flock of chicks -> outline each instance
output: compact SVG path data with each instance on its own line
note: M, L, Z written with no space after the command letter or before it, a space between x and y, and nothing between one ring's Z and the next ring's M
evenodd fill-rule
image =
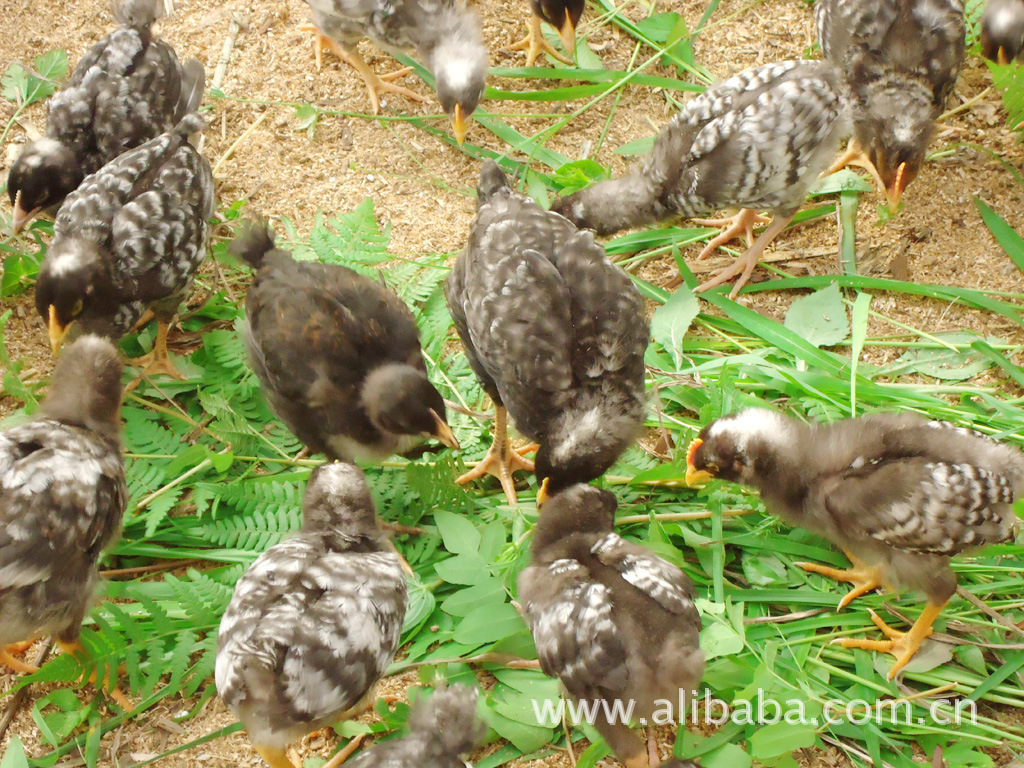
M478 212L445 288L449 307L472 369L496 406L494 444L461 484L492 473L515 504L514 471L535 471L541 515L517 593L542 666L576 699L633 701L637 717L696 688L704 668L693 585L679 568L614 533L615 496L591 486L636 438L645 423L644 356L649 334L641 295L593 237L633 226L732 206L743 209L705 251L759 223L758 209L774 213L772 222L733 267L700 287L705 290L738 275L737 291L851 130L851 146L835 167L854 161L868 167L893 205L920 170L933 125L964 57L964 12L956 0L817 0L816 15L826 61L786 61L743 71L694 98L658 137L651 154L624 177L596 184L544 208L514 190L496 163L485 163L478 186ZM128 499L119 437L122 364L115 340L155 315L159 332L145 371L178 375L166 353L167 328L205 255L215 200L210 165L189 140L205 126L197 114L205 77L198 61L184 63L152 33L160 0L127 0L117 14L122 25L90 49L50 105L46 136L26 148L7 178L18 230L41 210L57 208L54 237L36 283L36 303L55 352L68 340L36 419L0 433L0 657L15 670L31 671L10 646L50 633L70 652L80 652L79 631L97 581L99 555L117 536ZM458 449L440 394L429 381L412 313L387 286L339 266L293 260L263 223L249 223L230 246L256 273L246 301L249 358L271 407L309 449L330 459L309 476L301 532L263 553L239 581L219 628L216 687L272 768L293 768L289 745L312 730L363 711L398 649L406 604L405 565L380 529L365 477L353 463L410 451L427 436ZM929 605L906 634L873 617L887 640L843 639L843 645L895 654L894 676L932 632L932 623L956 588L950 557L1015 535L1010 505L1024 490L1024 455L975 432L909 415L875 415L814 427L761 408L728 415L706 426L687 452L687 481L696 486L714 477L758 487L770 510L842 547L853 568L802 567L855 585L840 606L879 586L925 591ZM310 0L321 45L342 54L363 76L370 91L405 90L375 75L353 49L360 38L417 50L429 64L460 141L482 92L487 60L475 16L452 0L382 2L360 16L339 0ZM455 685L416 705L407 738L382 744L354 759L359 766L453 766L483 738L474 689ZM1019 56L1024 39L1024 3L991 0L984 25L985 52L1002 59ZM659 764L656 745L645 746L627 724L599 719L594 725L628 768ZM555 22L569 51L583 3L542 0L526 44L531 62L542 46L538 19ZM537 452L533 462L509 444L508 415ZM107 680L122 707L133 703Z

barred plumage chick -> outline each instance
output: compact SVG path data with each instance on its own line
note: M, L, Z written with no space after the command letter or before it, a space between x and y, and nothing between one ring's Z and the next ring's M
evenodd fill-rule
M938 117L957 77L964 55L966 34L963 4L960 0L816 0L815 11L818 33L824 56L842 71L852 91L854 134L846 153L831 167L830 172L852 163L867 168L886 197L891 210L895 210L906 187L919 174Z
M548 482L550 492L598 477L608 469L635 438L642 425L645 413L643 357L649 334L641 295L625 273L609 261L591 233L581 232L562 217L545 211L529 198L514 191L496 163L485 163L478 187L478 209L467 246L457 259L445 288L449 307L472 369L496 405L495 441L485 460L458 482L465 482L488 473L498 476L509 500L515 502L512 470L534 468L507 445L506 408L523 434L540 443L535 468L539 482Z
M981 18L980 38L984 55L991 60L1004 64L1014 60L1024 58L1024 0L988 0Z
M35 288L35 307L48 326L51 345L56 353L69 331L94 333L116 339L130 331L149 307L159 323L154 351L134 362L146 365L146 372L161 372L181 378L168 357L166 343L169 324L191 287L195 273L205 257L208 237L208 223L215 206L212 172L208 161L187 142L188 134L206 126L197 115L189 115L173 129L122 155L90 176L66 200L55 219L54 238L43 262Z
M855 584L840 606L879 586L906 587L924 592L929 604L908 633L897 632L873 615L876 624L890 639L886 641L842 640L844 646L891 652L898 657L888 677L901 670L932 631L931 625L957 587L949 559L961 552L1013 538L1016 519L1010 504L1024 491L1024 454L976 432L909 414L877 414L825 424L807 425L768 409L750 409L715 420L704 428L689 450L687 480L692 484L716 477L757 487L769 509L791 524L804 527L840 546L855 566L844 571L803 563L803 568Z
M382 743L364 752L348 764L352 768L465 768L468 764L461 757L479 746L488 729L477 715L478 689L459 684L436 690L425 700L418 700L407 723L409 735Z
M468 131L470 119L484 93L488 62L487 49L483 42L480 20L476 13L457 0L305 0L313 12L314 24L309 27L316 32L315 50L319 69L322 49L330 50L360 73L367 88L373 114L379 113L378 91L387 91L403 95L416 101L423 101L417 93L391 82L409 71L405 68L389 75L378 76L358 53L357 44L366 37L383 50L414 50L435 78L437 94L443 108L453 119L453 135L461 145Z
M693 583L680 569L636 544L624 540L613 531L617 502L613 494L581 483L556 494L543 506L533 539L531 563L518 577L518 594L522 613L533 635L543 672L560 679L570 696L582 701L633 704L633 717L650 719L661 701L688 702L703 674L705 656L699 647L700 617L693 602ZM624 722L610 722L603 707L594 725L627 768L645 768L652 763L640 740Z
M298 768L286 754L288 745L314 730L354 715L372 700L376 684L392 661L399 644L408 593L398 555L391 550L380 528L365 477L357 467L343 462L317 466L310 478L303 505L303 527L296 535L266 550L240 579L220 624L215 672L216 688L227 706L243 723L256 750L274 768Z
M545 52L562 62L572 64L573 60L554 49L543 36L541 29L541 21L545 21L556 29L567 53L571 56L575 49L575 31L585 9L585 0L530 0L532 15L529 30L526 38L509 46L513 50L526 50L526 66L532 66L540 52Z
M88 176L121 154L173 128L183 117L196 109L201 101L204 84L203 66L193 58L182 66L171 46L153 36L152 25L163 13L163 0L125 0L114 14L122 26L102 38L82 58L63 87L49 101L45 136L29 144L12 166L8 180L8 191L14 210L14 230L17 234L41 209L55 208Z
M120 438L121 363L118 352L108 340L89 335L68 346L57 363L47 397L34 420L0 433L0 647L52 634L66 652L81 651L79 638L82 621L94 598L100 553L119 537L127 496ZM23 673L36 671L0 649L0 661ZM127 709L132 705L116 687L112 695Z
M289 252L275 247L272 233L263 225L250 222L231 246L231 251L257 271L246 301L247 318L246 337L250 360L272 409L310 450L343 460L378 460L413 449L424 437L435 437L449 447L460 447L447 422L444 399L428 379L414 316L401 299L386 286L339 265L295 261Z
M829 62L785 61L748 69L716 84L690 102L658 135L653 151L622 178L603 181L555 202L552 208L580 227L588 227L603 235L680 216L689 218L706 215L722 208L739 207L742 211L731 219L695 220L699 225L726 226L722 233L708 243L697 258L704 258L718 246L745 232L750 246L733 264L697 288L704 291L739 276L731 293L734 298L753 271L767 245L788 225L810 188L836 152L840 141L850 131L849 112L841 75ZM751 243L753 225L764 220L755 211L769 209L774 219L756 240Z

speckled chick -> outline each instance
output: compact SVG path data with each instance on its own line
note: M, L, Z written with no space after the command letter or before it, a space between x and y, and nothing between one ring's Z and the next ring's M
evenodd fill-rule
M888 200L890 209L895 210L905 189L921 170L936 120L954 84L964 57L966 31L963 4L960 0L816 0L815 15L823 55L841 70L853 94L854 136L847 151L831 170L850 164L866 167Z
M735 296L757 264L767 244L785 228L851 128L841 73L828 62L782 61L745 70L710 87L691 101L657 136L653 151L623 177L600 182L555 202L552 208L580 227L594 229L600 236L681 216L689 218L706 215L722 208L742 208L739 215L725 220L695 220L695 224L727 225L722 234L710 241L698 258L704 258L721 244L744 232L750 241L753 225L763 220L755 211L768 209L775 218L734 264L697 288L704 291L739 276L731 295Z
M458 684L436 690L425 700L418 700L408 721L408 735L381 743L366 751L347 764L351 768L465 768L468 764L462 757L479 746L487 732L487 728L477 715L478 689Z
M579 701L633 703L633 719L650 718L661 701L688 701L703 675L704 655L699 647L700 617L693 601L694 588L689 578L676 566L613 532L617 502L613 494L581 483L554 495L542 508L533 539L531 563L518 577L518 597L523 615L533 635L543 672L561 680L568 694ZM626 768L647 768L650 760L642 742L625 723L608 721L607 713L593 723Z
M53 240L40 270L35 289L35 307L48 326L51 344L55 352L69 333L93 333L116 339L128 332L150 307L159 323L155 348L146 370L178 375L166 352L167 326L191 288L194 276L205 257L208 238L208 221L216 207L210 163L187 141L188 134L206 126L197 115L189 115L173 129L125 153L90 176L66 199L56 218Z
M121 361L117 350L106 340L89 334L66 347L57 364L47 396L33 421L0 432L0 648L41 635L54 635L65 651L78 651L81 623L94 598L100 554L119 537L127 496L120 438ZM2 661L20 671L35 671L2 651Z
M181 65L172 47L153 36L152 25L163 13L163 0L125 0L114 13L121 26L100 40L86 52L61 90L49 100L45 136L28 145L10 169L8 191L14 210L14 229L17 234L40 210L55 208L89 175L124 152L172 129L183 117L198 108L204 87L203 65L193 59Z
M984 9L980 22L980 38L984 55L991 60L1004 64L1016 59L1024 58L1024 0L989 0Z
M313 12L317 41L318 64L321 48L328 48L358 71L367 86L373 112L379 112L378 91L394 92L416 100L423 100L416 93L393 83L391 77L378 77L362 58L356 47L360 40L367 38L384 50L413 50L435 78L437 94L443 108L453 119L453 134L461 145L468 131L470 119L484 93L488 64L487 49L483 42L480 18L459 0L305 0Z
M537 480L548 482L551 493L574 483L592 480L605 472L634 440L645 418L644 356L649 334L642 298L627 274L611 263L590 232L581 232L564 217L545 211L529 198L514 191L496 163L485 163L478 187L478 209L467 246L456 261L445 288L450 310L473 371L498 408L493 450L474 472L459 479L465 481L489 472L498 476L511 502L516 498L511 478L513 456L505 432L505 408L523 434L540 443L536 459Z
M930 625L956 589L956 576L950 568L950 558L960 553L1013 538L1016 520L1010 504L1024 491L1024 454L976 432L909 414L877 414L825 424L808 425L768 409L748 409L719 419L704 427L688 454L688 483L698 483L714 477L757 487L769 509L791 524L805 528L842 547L855 566L844 571L804 563L801 567L855 584L840 606L879 586L906 587L925 592L929 606L908 634L898 633L876 620L890 641L844 640L843 645L893 652L899 658L889 677L901 669L932 630Z
M426 437L435 437L449 447L460 447L447 423L444 399L428 379L414 316L401 299L384 285L342 266L294 260L290 253L274 246L273 235L264 224L249 223L231 246L231 251L256 270L255 281L247 296L246 339L251 363L271 407L309 449L334 459L374 461L411 450Z
M215 671L216 688L227 706L243 723L256 750L274 768L297 768L286 754L287 746L310 732L353 715L372 698L375 685L393 659L399 643L408 593L398 555L392 551L380 529L365 477L353 464L331 463L316 468L311 475L303 504L303 527L297 534L265 551L238 582L220 625Z

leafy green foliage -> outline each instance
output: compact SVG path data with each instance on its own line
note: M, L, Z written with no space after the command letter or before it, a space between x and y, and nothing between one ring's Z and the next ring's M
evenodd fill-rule
M68 60L66 52L60 49L37 55L33 62L35 67L30 71L18 62L11 63L0 80L0 94L5 99L15 103L21 108L46 99L54 93L59 82L66 78L68 71Z

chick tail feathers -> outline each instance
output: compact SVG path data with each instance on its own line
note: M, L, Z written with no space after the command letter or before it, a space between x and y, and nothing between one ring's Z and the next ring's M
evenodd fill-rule
M175 114L179 119L197 110L201 103L205 87L205 71L201 62L193 58L185 62L182 67L181 90Z

